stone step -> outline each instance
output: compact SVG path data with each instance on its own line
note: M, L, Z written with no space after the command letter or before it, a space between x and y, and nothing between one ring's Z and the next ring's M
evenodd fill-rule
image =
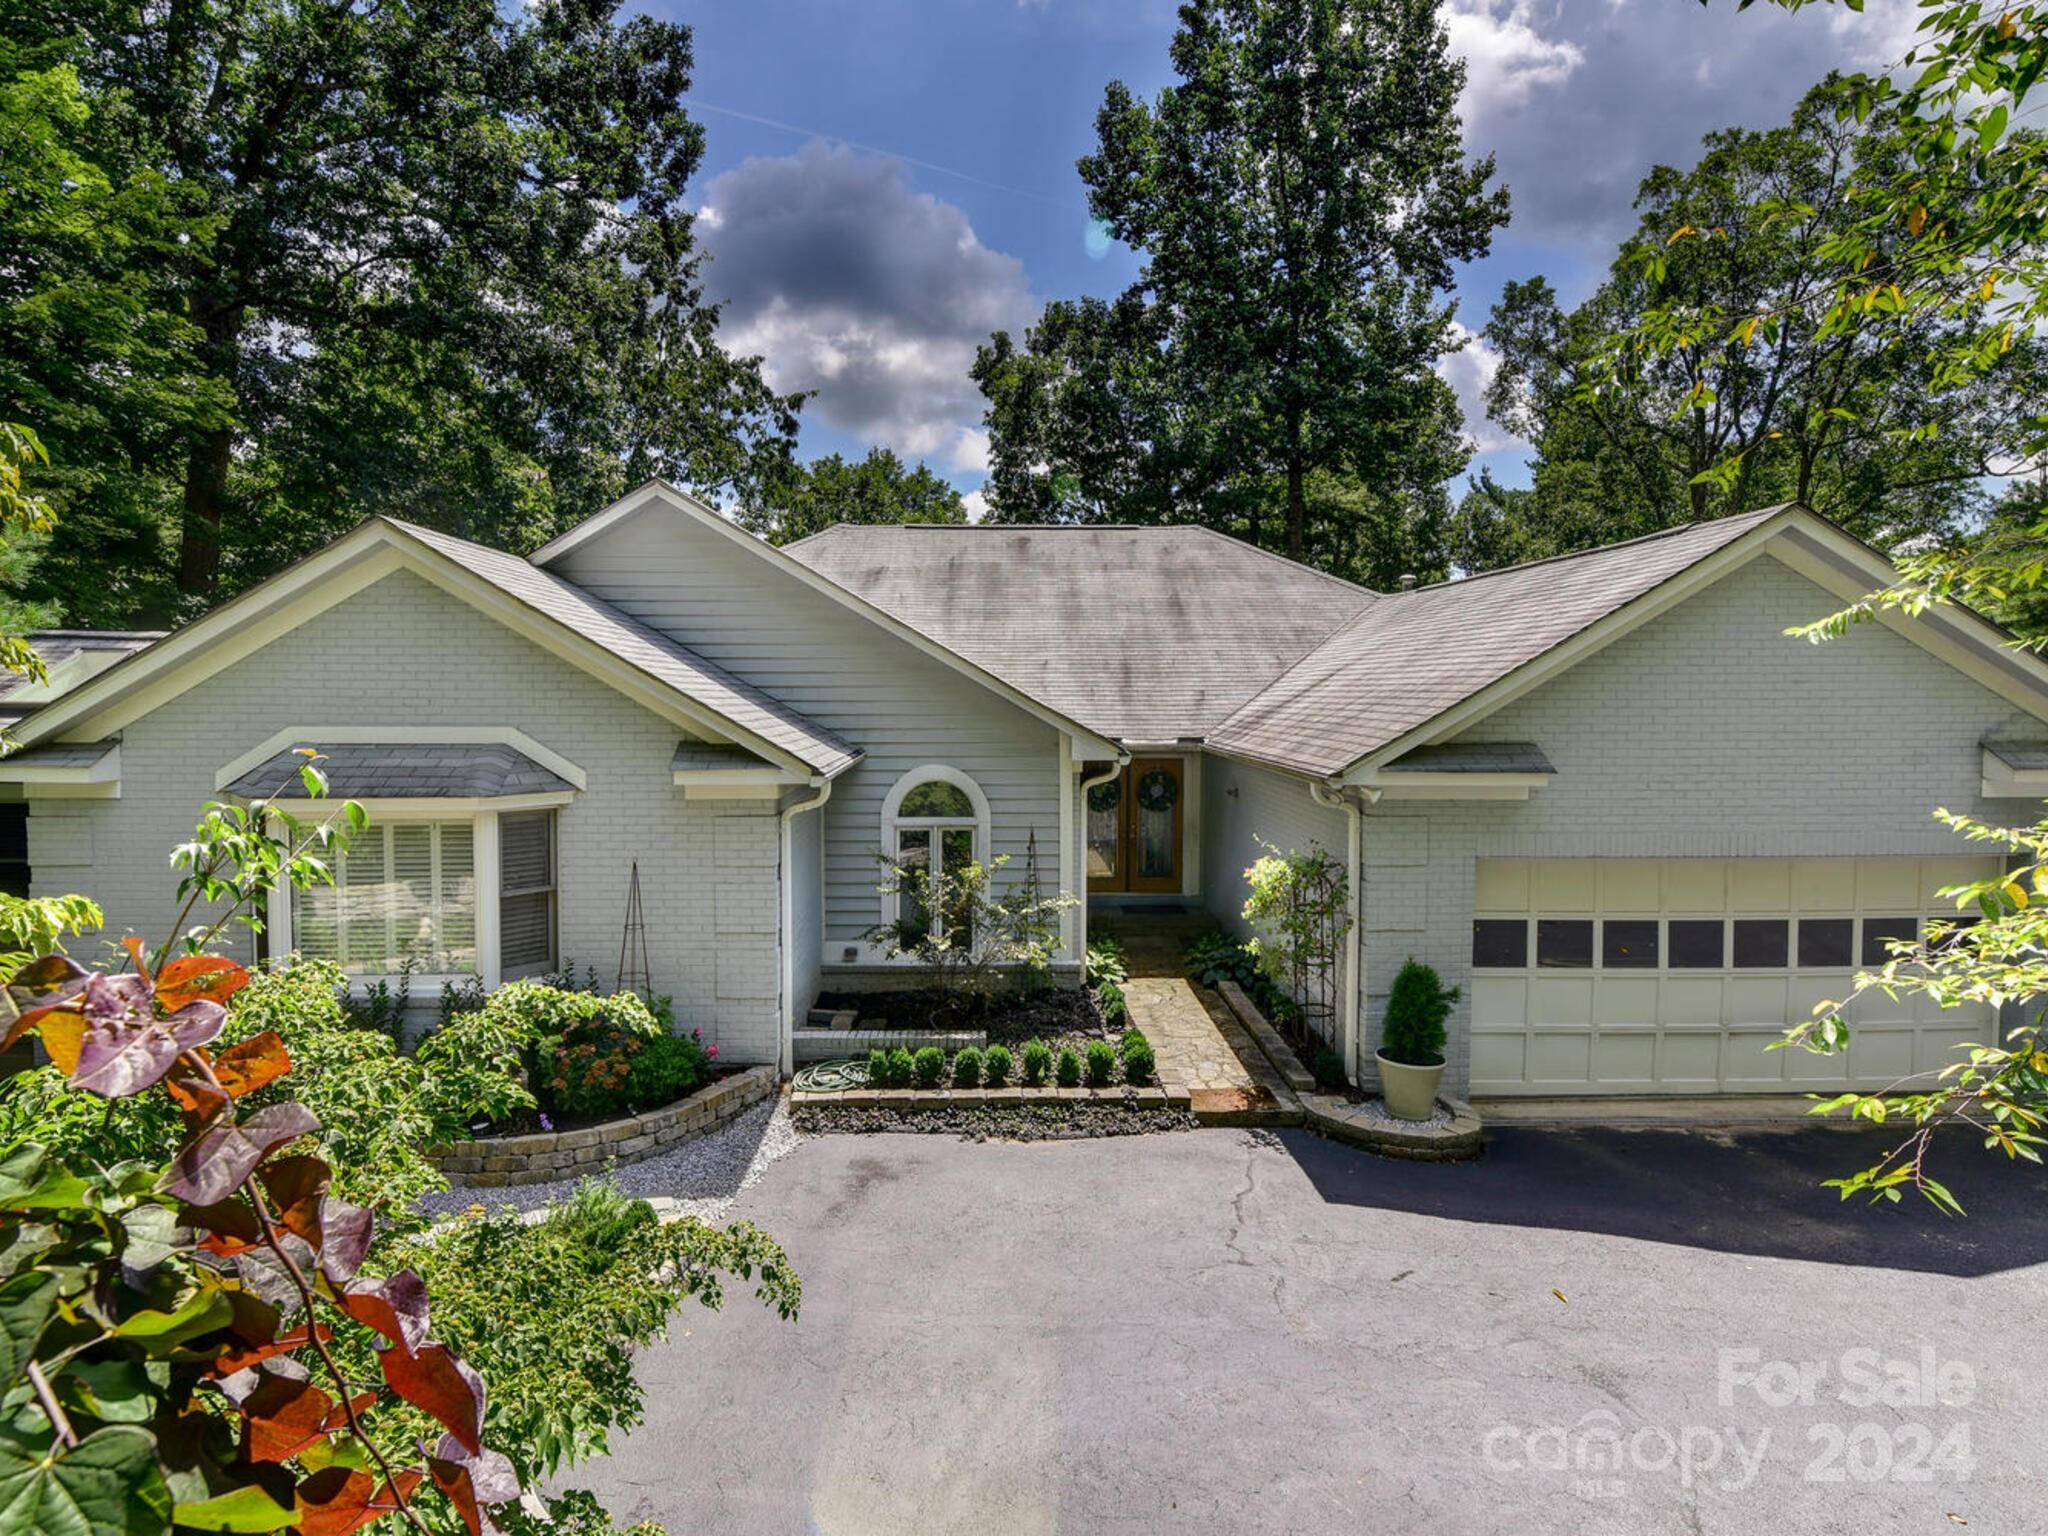
M1238 1020L1252 1037L1269 1063L1296 1093L1310 1093L1317 1087L1314 1076L1300 1061L1293 1050L1256 1005L1237 983L1226 978L1219 983L1218 990Z

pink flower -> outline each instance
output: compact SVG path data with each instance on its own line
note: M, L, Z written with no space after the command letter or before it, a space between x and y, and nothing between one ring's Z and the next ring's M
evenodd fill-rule
M706 1053L707 1059L716 1059L719 1052L719 1047L716 1043L706 1048Z

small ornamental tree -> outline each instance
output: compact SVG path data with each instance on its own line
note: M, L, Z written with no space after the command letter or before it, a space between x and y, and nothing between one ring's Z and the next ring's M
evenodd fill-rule
M1250 893L1241 912L1255 932L1247 947L1270 982L1303 1010L1311 1038L1326 1045L1333 1040L1339 948L1352 925L1347 874L1343 862L1313 843L1306 851L1283 851L1260 840L1267 853L1245 872Z
M0 1530L146 1536L178 1528L256 1533L295 1528L306 1536L344 1536L391 1514L428 1536L420 1500L438 1497L478 1536L481 1509L520 1495L511 1462L483 1445L484 1382L435 1337L427 1293L413 1271L375 1278L360 1273L375 1231L371 1211L335 1197L329 1164L300 1148L321 1124L303 1104L284 1100L244 1114L239 1101L288 1075L292 1064L278 1034L264 1031L214 1055L208 1051L249 973L236 961L204 952L224 927L280 880L304 888L331 877L324 855L367 821L352 802L316 826L262 800L249 807L210 806L195 840L178 851L182 926L202 902L222 904L211 921L166 942L154 961L139 940L127 940L133 971L108 975L51 954L22 967L9 990L5 1045L35 1031L72 1087L111 1100L166 1093L184 1120L185 1142L166 1164L134 1161L79 1172L27 1142L0 1155L0 1370L11 1415L0 1426ZM325 794L325 779L311 754L301 773L311 794ZM400 1430L412 1430L413 1452L399 1453Z
M1380 1054L1396 1064L1430 1068L1443 1064L1446 1039L1446 1022L1460 990L1445 986L1434 967L1410 958L1397 973L1390 989L1382 1027Z
M914 960L937 995L933 1010L941 1017L965 1016L986 1005L997 967L1019 967L1035 978L1042 975L1058 949L1060 913L1078 903L1070 896L1047 897L1024 881L1001 887L996 879L1010 859L1004 854L984 864L973 859L934 871L924 860L895 859L881 854L884 878L879 890L908 915L896 922L877 925L863 936L890 957Z
M1984 1149L2039 1165L2048 1136L2048 923L2048 819L2029 827L2001 827L1942 810L1936 818L1971 841L1994 845L2005 855L2006 870L1990 879L1943 888L1939 893L1974 918L1928 923L1919 939L1891 941L1891 956L1880 969L1858 973L1845 1001L1825 1001L1771 1049L1798 1047L1818 1055L1839 1056L1849 1050L1854 1030L1846 1016L1866 993L1925 997L1946 1010L1973 1004L1988 1008L1998 1018L1983 1041L1960 1045L1955 1060L1938 1069L1905 1077L1877 1092L1847 1092L1816 1102L1815 1115L1843 1114L1876 1125L1901 1124L1910 1128L1874 1164L1826 1183L1846 1199L1859 1194L1895 1202L1910 1187L1947 1213L1961 1214L1961 1204L1926 1167L1937 1136L1944 1131L1975 1135Z

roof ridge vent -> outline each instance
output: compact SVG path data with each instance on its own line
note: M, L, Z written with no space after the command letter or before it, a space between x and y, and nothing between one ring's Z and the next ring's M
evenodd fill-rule
M1403 592L1411 592L1417 587L1419 578L1415 573L1403 573L1398 577L1399 589Z

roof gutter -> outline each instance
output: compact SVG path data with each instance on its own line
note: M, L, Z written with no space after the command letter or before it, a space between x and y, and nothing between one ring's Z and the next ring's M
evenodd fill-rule
M1078 789L1082 813L1085 819L1088 794L1092 788L1110 782L1129 765L1132 759L1131 752L1118 748L1115 763L1097 775L1082 777ZM1088 946L1088 910L1086 894L1085 858L1081 884L1079 912L1079 955L1085 971Z

